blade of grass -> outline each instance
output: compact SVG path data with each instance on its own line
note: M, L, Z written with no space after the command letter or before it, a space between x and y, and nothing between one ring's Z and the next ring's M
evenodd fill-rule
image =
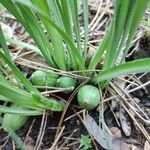
M60 12L63 22L65 29L70 38L71 41L74 42L72 30L71 20L70 15L69 6L69 2L70 1L66 0L57 1L59 0L56 1L59 8Z
M8 42L20 47L25 48L32 50L32 51L37 53L41 55L42 56L43 56L39 49L35 46L28 43L26 43L16 39L12 39L4 37L6 38L4 39Z
M83 5L83 9L84 21L84 53L83 54L85 60L86 58L87 53L88 39L88 0L82 0Z
M47 15L48 14L43 14L43 17L44 15L47 20L48 18L48 20L51 24L61 35L64 39L66 43L70 46L69 52L71 53L71 59L73 60L75 68L76 69L84 70L84 64L83 60L80 55L76 47L72 41L70 36L68 35L59 27L51 20L50 21ZM26 1L22 0L23 1L15 0L26 5L27 6L31 8L29 9L35 9L36 11L35 7L31 7L34 5L28 6L30 4L26 4ZM79 65L79 69L78 67Z
M30 94L16 87L11 84L1 76L0 77L0 90L1 88L0 92L0 96L1 95L5 97L9 99L7 100L18 104L22 106L31 108L39 110L37 109L41 109L37 107L36 104L37 103ZM4 99L3 99L4 101L6 100Z
M8 98L8 101L10 101L14 103L16 103L24 107L33 108L31 109L41 110L43 108L49 109L55 111L62 111L64 108L64 104L58 102L52 98L49 99L44 97L43 96L35 92L31 92L31 93L35 93L39 96L33 96L33 94L31 94L14 86L11 84L5 79L0 74L0 91L0 95L4 96L4 97ZM4 100L5 102L5 99Z
M66 66L67 66L65 58L64 50L63 48L61 36L59 34L51 25L47 19L45 19L45 18L39 11L37 12L40 19L44 25L46 29L51 40L52 44L54 48L54 50L52 54L53 57L55 62L60 69L62 70L66 70ZM43 12L43 14L48 14L50 20L52 20L52 15L48 7L47 0L40 1L34 0L32 0L33 4L42 12Z
M65 40L65 41L69 46L69 48L71 56L72 62L74 62L75 69L78 69L77 65L78 67L79 65L79 69L84 70L85 67L84 62L78 50L71 40L70 36L69 36L60 28L51 20L49 20L49 21L54 28L57 29L58 32L62 35Z
M141 1L139 0L134 1L136 2L131 2L131 9L133 11L129 13L128 18L128 22L126 23L125 34L124 32L124 37L128 37L125 48L123 54L122 61L124 61L125 56L126 56L130 46L130 44L134 36L135 32L137 29L141 20L146 9L150 2L149 0L145 0Z
M9 131L7 131L10 135L11 137L15 142L18 146L20 150L26 150L26 148L23 142L19 136L12 130L9 129Z
M44 56L47 61L51 66L56 67L56 66L53 62L53 60L52 60L50 55L49 52L48 48L46 47L48 44L47 38L45 36L42 30L39 25L40 24L35 21L36 20L31 20L33 19L33 17L30 21L29 18L24 18L26 15L26 13L22 13L16 4L16 3L13 2L9 0L4 0L6 1L0 1L0 2L9 12L15 16L18 21L22 24L32 37L38 46ZM31 23L33 23L32 25L31 27ZM30 14L30 9L29 12ZM25 16L22 16L23 15Z
M0 58L0 74L2 74L6 76L8 76L9 79L8 72L8 66L4 64L6 63Z
M0 24L0 45L4 48L4 52L7 57L11 60L11 57L7 46L4 40L4 37L1 26Z
M120 57L122 57L118 60L123 59L123 61L125 57L129 48L129 47L134 35L137 28L143 15L149 0L141 1L143 2L136 0L138 1L130 1L126 0L128 1L121 1L120 6L117 13L117 11L115 12L118 14L116 18L116 31L115 31L117 34L114 35L114 39L117 38L118 38L118 43L117 41L116 44L112 45L112 50L114 56L111 58L113 58L107 66L114 66L111 64L115 64L118 56ZM123 47L126 47L126 43L128 45L126 49L127 50L123 50ZM118 33L121 33L120 36ZM113 50L114 48L117 50ZM130 29L131 27L132 26L132 29ZM119 39L120 39L122 40L119 41ZM133 26L131 25L133 24ZM124 52L125 51L127 52Z
M57 1L56 3L57 0L50 0L52 1L47 0L47 1L49 8L54 12L53 16L54 15L55 20L59 26L63 29L64 29L63 22L63 20L62 20L60 12L57 5Z
M108 68L109 68L114 65L113 61L114 59L118 44L117 46L118 43L119 45L119 41L121 37L121 35L119 38L119 35L123 34L119 32L117 32L118 18L117 18L119 13L119 9L121 5L122 0L121 2L121 0L117 0L116 2L115 0L115 9L113 17L111 29L110 33L109 37L110 35L110 40L108 44L109 45L107 49L105 58L104 62L103 69L104 70Z
M89 65L88 70L96 69L95 68L98 63L99 63L100 59L102 56L102 55L108 46L108 43L110 38L109 34L110 36L110 33L106 33L103 39L102 38L102 42L100 43L98 48L97 49L97 50L94 55L93 55ZM109 30L108 32L110 32Z
M82 51L81 50L81 45L80 30L79 20L78 13L78 5L77 0L72 0L74 1L69 1L69 7L72 18L72 20L74 27L75 33L75 37L77 44L78 52L79 50L81 54Z
M60 2L57 0L56 1L56 3L58 7L63 23L65 30L68 35L69 38L70 36L70 40L75 46L75 40L74 42L73 36L71 22L70 15L68 14L69 12L69 7L67 2L66 1L62 1ZM76 66L78 66L76 60L77 59L73 59L74 57L74 56L71 52L72 49L69 44L65 43L67 44L67 48L69 53L68 58L68 64L70 68L71 66L71 64L76 71L78 67ZM61 4L62 2L63 4L63 5Z
M113 55L110 54L112 53L111 49L114 42L115 29L116 23L116 18L117 14L116 16L117 9L119 9L120 0L119 0L118 3L116 1L115 5L115 9L116 7L113 18L110 24L107 32L104 36L101 43L99 45L96 52L92 58L89 65L88 69L94 69L100 60L100 59L102 56L104 52L105 51L106 51L105 58L106 58L105 60L105 64L107 67L107 63L113 58ZM104 69L104 66L103 67Z
M43 30L38 21L30 9L26 6L18 2L17 5L21 12L23 17L24 17L25 23L25 27L32 37L38 46L42 53L44 57L47 61L51 67L57 68L53 60L52 59L52 54L53 50L50 44L49 43L48 38L43 31Z
M14 4L16 3L14 3L10 0L6 0L4 1L0 1L0 2L9 12L15 16L17 20L20 20L18 21L22 24L24 24L24 20L19 11L17 8L18 7Z
M1 95L0 96L0 101L9 101L9 99Z
M26 88L31 94L33 92L40 96L40 100L38 102L35 98L36 102L35 104L34 98L31 104L36 106L36 105L40 107L43 107L49 109L58 111L62 111L64 107L64 105L58 102L53 99L48 99L42 96L40 92L32 85L30 81L26 79L26 78L21 72L15 65L11 60L9 60L0 50L0 55L3 59L9 66L12 70L16 76L20 81ZM13 90L13 85L9 84L1 75L1 80L3 80L3 85L1 82L1 87L0 89L3 89L0 94L1 95L6 97L12 99L10 98L14 98L13 96L13 92L12 88ZM26 97L26 95L27 94L27 97L29 94L28 93L23 93ZM31 100L32 99L32 95L31 97L28 97L29 99L27 100ZM8 93L9 93L11 97L8 97L7 94ZM6 45L5 39L3 39L3 41L5 44ZM16 91L14 91L15 92L18 92L16 88ZM4 49L6 48L4 47L3 47ZM22 92L24 91L19 91ZM19 96L18 99L19 101Z
M60 13L61 11L61 15L63 19L64 24L66 31L68 34L70 38L71 42L73 42L75 44L74 38L73 35L71 20L70 14L72 14L72 10L70 9L69 8L69 1L67 0L61 0L59 4L58 2L59 9L61 10ZM77 71L77 68L81 69L79 70L84 70L84 67L81 68L80 63L84 64L83 65L83 67L85 63L83 59L82 60L82 61L78 59L79 57L79 56L76 56L73 54L72 55L72 51L71 53L72 49L71 45L67 42L67 44L70 46L68 47L69 51L71 60L71 63L76 64L75 70L76 69ZM77 19L76 17L78 16L74 16L77 14L73 14L75 20L74 21L77 25L78 23ZM74 28L76 28L75 31L76 29L76 34L78 34L80 33L77 33L78 31L77 27ZM77 62L72 58L76 57L77 61ZM77 49L78 52L81 52L79 51L81 50ZM75 1L70 2L72 3ZM80 40L78 39L75 40L79 40L77 42ZM81 56L80 54L80 56L80 58ZM80 66L78 67L76 66Z
M65 29L62 18L63 14L62 16L62 10L58 9L60 8L61 8L61 7L57 5L57 1L59 0L55 0L51 1L47 0L48 5L51 10L53 13L53 17L56 23L61 29L65 30ZM71 55L70 57L71 54L66 53L66 58L67 70L71 70ZM70 48L68 47L70 46L66 45L67 48L66 49Z
M26 78L21 72L14 64L9 57L8 55L8 58L6 54L6 57L0 50L0 56L10 67L16 76L18 79L19 77L20 82L22 82L22 83L30 93L32 91L39 92L30 82L30 81L26 79ZM4 52L9 51L4 38L5 37L1 36L0 40L0 44L1 44L4 51ZM1 33L0 31L0 35L2 35L2 31Z
M0 53L0 57L3 58L4 61L9 65L13 72L20 81L26 88L29 92L34 91L39 93L39 91L32 85L30 81L26 79L26 78L21 72L8 58L1 52Z
M30 116L34 116L43 114L43 111L42 111L38 110L40 111L36 110L31 110L27 109L29 110L21 108L19 109L14 108L0 105L0 112L3 113L17 114L22 115Z
M57 102L56 99L52 98L49 98L49 99L45 97L44 97L40 94L37 93L33 91L32 93L31 91L32 96L37 102L37 106L47 109L49 109L55 111L62 111L64 108L64 103Z
M142 10L140 13L141 17L142 17L143 14L145 9L146 9L146 5L148 4L148 1L144 1L144 3L142 2L139 6L139 2L137 1L120 1L120 4L118 3L119 1L117 1L116 6L116 12L115 10L116 19L116 23L114 33L114 43L111 44L107 51L105 58L106 58L105 61L103 69L103 70L107 69L106 70L114 65L115 65L117 59L118 62L118 57L120 61L120 59L124 59L127 53L127 49L125 54L123 51L123 47L125 46L126 48L126 43L128 43L127 45L131 43L133 36L132 37L131 39L129 31L132 23L132 21L135 23L131 34L134 35L135 31L136 31L135 26L135 24L138 26L139 24L139 22L136 24L135 21L133 19L134 14L137 18L137 12L136 15L134 13L140 9L140 7L141 5L143 9ZM104 83L101 83L101 86L107 85L108 82ZM142 18L139 17L138 17L138 22ZM118 37L118 41L116 40ZM119 7L117 7L118 4ZM129 39L130 37L130 39L130 42ZM121 54L124 53L123 55ZM119 40L120 39L122 40Z
M101 57L105 50L106 50L105 62L104 65L103 69L105 69L114 65L117 55L118 51L120 51L120 49L118 49L119 42L122 36L123 29L124 29L125 17L126 19L129 4L129 0L125 1L126 2L118 0L117 2L116 0L115 7L116 8L115 10L112 22L110 23L108 31L105 35L102 41L97 50L97 51L92 58L89 67L89 69L94 69L99 61ZM123 10L121 13L118 11Z
M93 78L93 80L96 84L97 83L107 80L110 80L114 78L114 77L118 77L123 75L139 73L146 72L150 72L150 58L144 58L146 59L141 59L133 61L123 64L117 66L106 70L101 72Z
M123 57L124 51L124 49L123 49L125 46L126 45L129 34L129 30L131 25L132 20L133 16L132 18L134 11L135 8L134 8L136 1L130 1L130 4L128 9L128 13L126 19L126 21L124 25L124 29L120 43L118 47L118 51L117 56L118 56L117 61L117 63L121 63L121 59L122 60L124 56Z
M126 22L128 22L128 15L130 3L131 1L129 0L125 0L127 1L121 1L119 7L118 11L115 13L117 13L116 15L116 19L115 34L113 38L116 39L112 46L111 51L112 53L110 54L113 54L113 59L108 63L108 67L109 65L110 67L115 65L116 61L117 58L120 52L121 50L122 52L122 47L120 46L121 44L121 40L123 37L123 33L125 26Z

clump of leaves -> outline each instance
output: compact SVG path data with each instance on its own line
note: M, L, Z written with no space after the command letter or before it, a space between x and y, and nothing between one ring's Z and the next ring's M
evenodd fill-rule
M80 141L80 147L84 150L90 150L92 148L92 144L91 139L89 136L90 135L83 135L82 133Z

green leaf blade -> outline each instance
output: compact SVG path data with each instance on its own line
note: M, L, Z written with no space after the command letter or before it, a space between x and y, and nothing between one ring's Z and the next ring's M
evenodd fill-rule
M98 83L99 83L106 80L110 80L114 78L114 77L118 77L123 75L139 73L146 72L150 72L150 58L145 58L147 59L143 59L137 60L123 64L117 66L106 70L104 71L103 71L97 75L93 78L93 82Z

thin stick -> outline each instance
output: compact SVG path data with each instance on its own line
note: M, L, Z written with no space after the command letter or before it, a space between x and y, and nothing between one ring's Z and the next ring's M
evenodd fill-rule
M54 150L54 148L61 136L65 128L65 126L63 126L60 132L54 142L50 149L47 150Z
M34 149L37 150L40 148L41 142L42 142L45 131L47 120L46 110L45 112L44 110L43 115L41 125L39 134L37 139L36 144Z

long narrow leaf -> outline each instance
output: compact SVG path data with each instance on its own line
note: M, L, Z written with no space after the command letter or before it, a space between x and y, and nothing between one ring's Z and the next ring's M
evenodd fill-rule
M116 41L117 42L112 45L112 49L111 50L113 55L114 55L112 60L110 61L109 66L113 66L116 62L117 58L119 54L122 50L121 40L123 37L123 30L124 32L126 22L128 22L128 12L130 11L129 7L130 9L130 3L131 1L129 0L125 0L127 1L121 1L118 11L119 12L115 12L117 13L116 20L116 25L114 39L118 39L114 41ZM125 40L124 38L123 40Z
M10 56L7 57L7 55L5 56L0 50L0 55L2 59L3 57L3 59L9 66L12 70L16 76L18 79L19 77L20 82L22 82L22 83L30 93L32 91L39 92L30 82L30 81L26 79L26 78L21 72L14 64L11 60L11 58L9 58ZM0 43L2 43L2 47L5 52L9 51L8 50L5 40L3 36L1 36L1 42ZM0 34L2 34L1 32Z
M96 66L100 60L100 59L102 56L102 55L108 46L108 44L110 37L109 38L110 33L109 33L111 31L108 31L108 34L107 32L102 40L101 44L100 42L98 49L97 47L97 50L94 55L93 55L88 68L89 70L94 69L95 69Z
M74 41L73 38L72 28L70 15L69 8L69 1L67 0L62 0L59 2L60 1L56 1L58 6L59 6L59 8L61 15L64 25L66 31L70 38L72 42Z
M34 110L29 110L21 108L19 109L14 108L0 105L0 113L5 113L16 114L30 116L34 116L43 114L43 111L42 111L38 110L40 111Z
M32 50L32 51L37 53L41 55L42 56L43 56L41 52L37 47L32 45L28 43L26 43L16 39L5 38L6 41L13 44L23 48L26 48Z
M1 74L0 77L0 81L1 79L0 86L0 95L4 96L12 100L13 97L14 102L22 103L22 105L27 105L33 108L37 106L53 110L58 111L62 111L65 105L61 104L53 99L50 99L50 100L42 96L38 90L32 85L30 81L26 79L26 78L21 72L15 65L11 60L9 60L0 50L0 55L4 60L10 67L13 71L16 76L17 77L18 77L23 84L30 93L34 92L35 93L38 95L40 95L40 101L38 101L32 97L32 95L22 90L20 90L16 88L12 85L6 80L4 78ZM20 101L20 99L22 99L24 100ZM4 42L6 41L4 40L3 40ZM22 98L26 98L24 99Z
M9 99L8 101L10 101L16 103L25 107L37 109L40 109L36 106L36 102L30 94L16 87L5 81L5 83L3 80L1 75L0 77L0 95L1 95Z
M0 95L1 95L9 99L10 101L18 104L25 107L36 109L36 110L44 108L56 111L62 111L64 108L64 104L58 102L54 99L53 98L47 99L49 98L44 97L39 93L37 91L33 91L30 93L26 92L27 91L22 90L15 86L11 84L0 74ZM36 93L34 94L34 95L31 93ZM35 95L37 96L33 96Z
M42 28L36 18L32 12L26 5L22 5L22 4L18 2L17 5L19 8L21 12L23 17L24 17L25 23L24 27L25 27L32 37L38 46L42 53L44 57L51 66L56 68L56 66L52 59L52 50L53 50L50 44L49 43L48 39L44 33ZM32 27L31 25L32 22Z
M63 47L62 42L61 36L59 34L51 25L47 19L45 19L45 18L38 10L37 14L38 12L39 17L47 30L49 36L51 40L52 44L54 48L52 55L54 59L54 60L58 67L62 70L66 70L66 65L67 65L66 63L64 51ZM41 1L33 0L32 0L33 4L42 12L46 14L48 14L50 20L51 19L52 21L52 15L48 7L48 4L46 0Z
M61 1L56 0L57 5L61 16L63 22L64 28L68 36L69 38L70 36L70 40L75 46L75 42L73 37L72 28L70 15L68 1L65 0ZM68 60L68 64L71 68L71 63L73 67L75 69L76 71L78 67L76 59L74 59L75 57L73 53L71 52L72 50L71 46L65 41L67 45L68 50L69 50Z
M49 20L49 17L46 15L48 14L43 14L43 16L47 19L48 19L48 20L53 27L58 31L65 40L65 42L70 46L69 50L71 51L69 51L71 55L71 58L74 64L76 70L77 69L84 70L85 66L82 58L81 57L81 56L78 51L76 47L71 39L71 37L67 34L59 27L51 20ZM30 7L30 9L33 9L38 10L34 8L36 7L31 7L34 5L28 6L30 5L26 4L26 1L22 0L23 1L15 0L19 2L17 3L22 3L28 7ZM28 11L30 12L30 11L29 9L27 12L26 10L26 15L28 15ZM43 39L41 42L44 41ZM31 28L33 28L32 25ZM36 29L32 30L35 31L35 30ZM26 19L28 19L27 17ZM28 22L30 22L29 20ZM7 6L6 7L7 9ZM11 10L10 11L11 13ZM44 47L44 44L43 45Z
M60 12L57 5L57 1L56 3L57 0L50 0L52 1L48 0L47 1L49 8L54 12L53 16L54 15L55 20L59 26L63 29L64 29L63 22Z
M150 72L150 58L146 58L148 59L142 59L133 61L123 64L117 66L107 70L103 71L94 77L93 80L96 84L97 83L107 80L113 79L114 77L118 77L123 75L139 73L146 72Z
M124 59L129 49L130 45L130 44L135 34L135 32L137 29L141 20L146 9L150 2L150 0L137 0L133 3L135 4L131 4L135 7L130 8L133 9L133 13L128 15L128 19L129 19L126 25L126 31L128 34L127 33L128 38L127 43L125 47L124 54L122 60L123 62L124 60Z
M87 52L88 38L88 16L87 18L88 14L88 0L82 0L83 6L83 11L84 15L83 13L84 17L84 51L83 56L84 54L84 59L86 59Z
M110 39L108 40L110 40L108 44L107 51L106 49L106 54L104 62L103 69L104 70L111 67L111 65L115 65L114 64L112 61L112 63L110 66L110 62L114 59L117 47L116 47L116 43L118 43L118 38L115 38L117 27L116 29L117 20L117 16L119 8L121 1L122 0L117 0L119 1L115 1L115 10L112 22L111 28L109 34ZM114 45L115 47L113 47Z
M0 57L4 59L4 60L9 66L12 70L13 72L20 81L21 83L22 81L22 83L30 93L32 91L39 92L31 83L30 81L26 79L26 78L21 72L8 58L1 52L0 53Z
M0 27L0 44L3 48L5 54L11 61L11 58L8 48L6 44L2 30L1 25Z
M13 14L16 18L25 28L29 33L32 37L36 43L47 61L51 66L56 67L56 65L53 62L49 53L48 53L49 50L48 50L47 45L48 45L48 42L47 39L44 34L38 23L36 23L36 21L33 18L29 20L29 18L31 17L29 14L30 14L30 10L28 11L29 12L29 14L28 13L26 14L26 12L22 13L16 4L18 5L10 0L0 1L1 4L5 7L10 13ZM26 15L29 15L30 16L29 18L23 18L26 17ZM26 5L28 5L28 3L29 1L26 1ZM31 27L31 22L33 23ZM37 36L38 34L39 36ZM23 2L23 1L22 1ZM23 15L23 16L22 16Z
M72 18L73 26L74 24L75 36L77 44L77 47L81 54L81 45L80 30L79 22L78 13L78 5L77 0L72 0L74 1L69 1L70 10Z

